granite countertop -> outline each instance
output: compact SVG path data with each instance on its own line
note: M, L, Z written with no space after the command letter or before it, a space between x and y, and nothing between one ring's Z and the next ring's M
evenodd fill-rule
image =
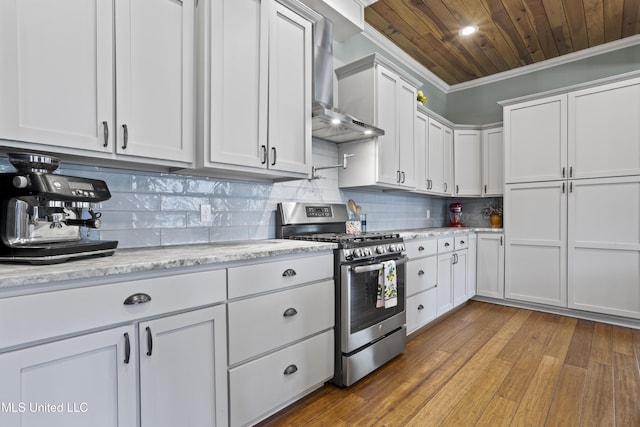
M445 227L441 227L437 228L414 229L398 231L401 237L406 240L421 238L433 237L449 235L462 234L472 232L491 232L500 233L504 231L504 228L477 227L465 227L461 228Z
M329 243L271 239L269 240L237 241L208 244L129 249L117 249L113 256L80 259L52 265L0 264L0 291L27 285L45 284L70 280L97 278L107 276L193 266L248 260L258 260L263 258L337 249L337 244Z

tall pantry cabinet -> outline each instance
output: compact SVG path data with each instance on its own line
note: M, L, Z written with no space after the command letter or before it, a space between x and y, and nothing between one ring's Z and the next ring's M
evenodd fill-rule
M515 299L640 319L640 206L640 98L640 78L628 78L528 102L504 105L505 139L505 228L506 232L505 297Z

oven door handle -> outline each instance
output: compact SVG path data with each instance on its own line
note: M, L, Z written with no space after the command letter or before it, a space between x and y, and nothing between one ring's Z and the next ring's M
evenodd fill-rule
M378 263L369 265L362 266L358 266L352 267L352 271L356 274L367 272L375 271L379 270L383 268L383 263ZM403 264L407 262L409 258L405 257L402 257L402 258L395 260L397 266L398 265Z

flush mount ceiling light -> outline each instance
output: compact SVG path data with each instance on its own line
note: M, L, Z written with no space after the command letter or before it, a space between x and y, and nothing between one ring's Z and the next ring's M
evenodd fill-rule
M459 34L462 36L468 36L473 34L478 31L478 27L476 26L466 26L459 31Z
M341 123L342 122L338 119L332 119L331 122L333 125L337 125Z

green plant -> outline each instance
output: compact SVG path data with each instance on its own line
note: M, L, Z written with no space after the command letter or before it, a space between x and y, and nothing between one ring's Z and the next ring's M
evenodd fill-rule
M490 217L492 215L502 215L503 213L503 207L501 202L489 202L481 211L482 216L486 218Z

